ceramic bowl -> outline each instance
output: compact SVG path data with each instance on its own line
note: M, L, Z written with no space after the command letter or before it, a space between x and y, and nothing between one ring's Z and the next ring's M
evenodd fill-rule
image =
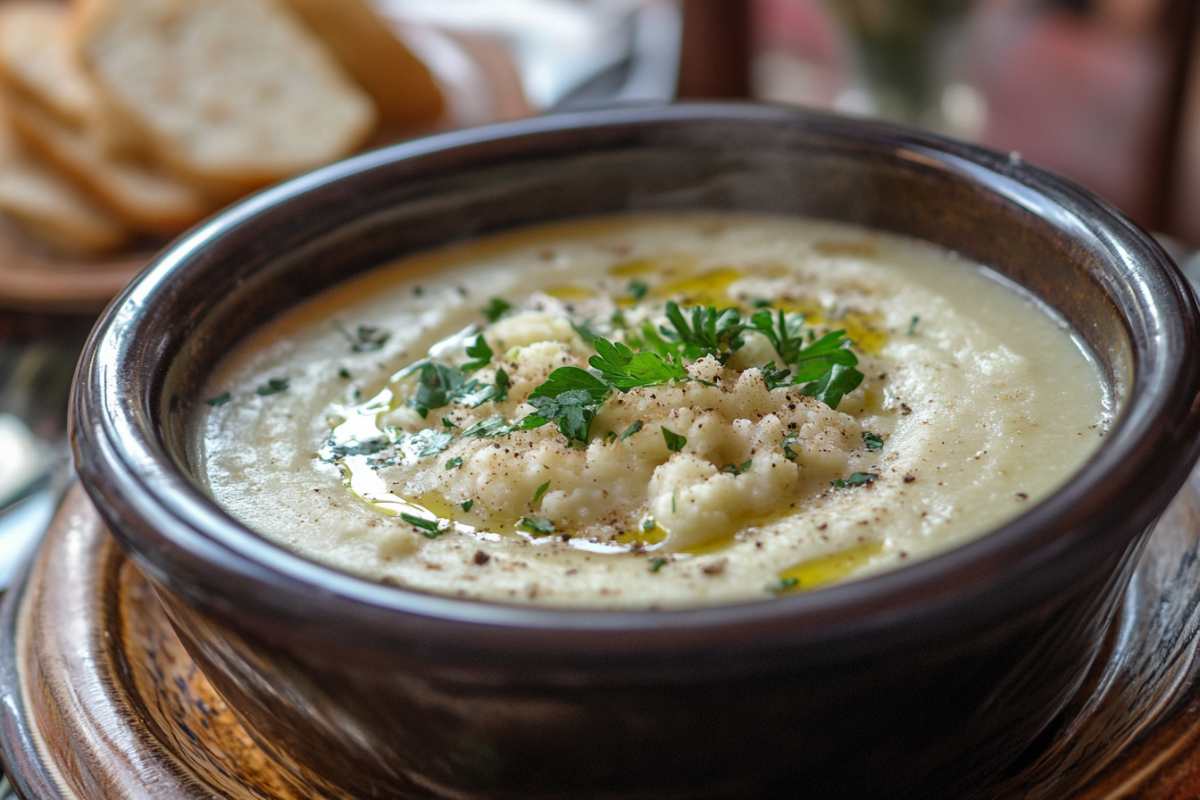
M1170 260L1150 238L1093 196L1014 157L890 126L777 107L704 104L573 113L441 135L380 150L315 172L246 200L176 241L113 303L95 329L79 366L73 400L73 441L81 479L112 530L148 576L191 655L271 754L327 795L354 797L700 797L768 795L971 796L1015 762L1048 728L1098 652L1140 544L1197 459L1197 302ZM368 582L299 557L257 536L213 504L197 476L195 415L203 382L221 356L265 320L345 278L408 252L529 223L604 212L700 208L766 211L855 223L929 240L989 265L1058 311L1090 348L1116 400L1116 421L1100 449L1057 493L975 542L898 571L805 594L745 604L669 612L570 611L455 600Z

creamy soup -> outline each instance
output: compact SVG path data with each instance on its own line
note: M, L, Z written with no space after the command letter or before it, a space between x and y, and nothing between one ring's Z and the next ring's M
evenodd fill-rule
M851 227L768 216L691 214L607 218L527 229L404 259L327 292L267 325L237 348L211 379L197 454L212 494L226 509L271 540L318 561L386 583L462 597L576 607L665 608L768 598L892 569L975 538L1025 510L1064 483L1098 445L1110 420L1109 400L1094 366L1063 324L978 266L927 244Z

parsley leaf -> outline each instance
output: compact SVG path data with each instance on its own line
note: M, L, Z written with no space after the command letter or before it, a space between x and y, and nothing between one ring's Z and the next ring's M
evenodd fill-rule
M482 334L475 337L466 347L466 354L471 357L471 360L463 364L461 370L467 373L473 372L489 364L493 355L493 351L487 343Z
M441 421L444 428L448 430L454 429L458 427L449 417L443 416Z
M806 347L799 349L789 363L795 366L794 382L798 383L816 380L824 376L836 365L851 367L857 365L858 359L845 345L849 343L844 330L838 330L828 333Z
M463 431L462 436L466 438L492 438L508 434L515 430L515 426L509 423L503 418L498 415L493 417L477 422Z
M536 413L526 417L520 422L523 429L532 429L554 421L560 431L569 441L585 444L589 441L591 424L601 404L594 400L587 390L573 388L554 397L546 396L531 396L528 401L536 408Z
M263 397L272 395L286 391L289 387L289 380L286 378L270 378L267 382L261 385L256 388L256 394Z
M664 566L668 563L668 559L661 557L651 558L649 562L649 571L652 573L657 573Z
M920 321L920 317L917 315L913 315L910 320L910 322L907 331L907 336L915 336L917 327Z
M639 301L645 297L649 289L648 284L643 281L637 280L633 280L629 282L627 289L630 295L634 300Z
M545 518L537 516L522 516L518 523L518 528L535 536L542 536L553 534L556 530L553 522Z
M548 377L546 381L532 391L530 397L547 397L554 398L568 391L577 390L584 391L588 396L591 402L598 404L603 402L607 397L610 391L609 386L585 370L577 367L569 366L555 369Z
M410 403L424 419L430 410L448 405L456 394L461 393L465 380L465 375L460 369L434 361L423 361L419 367L417 389Z
M740 464L730 464L723 466L720 470L720 472L730 474L736 476L744 473L752 466L752 459L748 459Z
M589 364L602 374L603 379L622 393L634 388L657 385L673 380L684 380L689 374L677 360L669 360L657 353L645 351L635 353L624 344L596 337L592 343L598 354L589 358Z
M798 454L791 446L798 443L798 437L794 434L786 434L782 442L782 449L785 458L792 462L796 462L798 458Z
M513 306L502 298L496 297L492 297L482 312L489 322L494 323L500 319L503 315L511 310Z
M741 335L746 327L739 312L733 308L718 310L714 306L690 308L691 324L687 320L684 313L674 301L666 303L666 315L671 327L662 326L661 331L666 338L681 345L683 354L688 359L695 360L712 354L724 363L730 354L743 346L744 341Z
M219 407L231 401L232 395L228 390L222 393L206 400L207 404L212 407Z
M769 310L760 310L750 316L750 326L769 340L785 366L794 363L802 347L800 332L803 322L803 317L799 315L787 316L783 310L778 310L774 317Z
M795 577L788 577L786 578L781 578L778 583L768 587L768 590L777 594L783 593L796 587L799 585L799 579Z
M387 330L377 326L369 325L358 325L352 333L341 322L335 322L336 327L351 345L351 350L356 353L374 352L382 349L390 338L391 334Z
M531 501L531 506L536 507L551 485L548 480L537 487Z
M415 452L416 458L422 458L438 454L448 447L453 437L452 433L429 428L406 436L404 442L404 449L411 452Z
M464 512L469 512L474 504L474 500L470 499L462 502L460 506Z
M878 435L872 432L864 431L862 437L867 450L874 452L881 450L884 444L884 440Z
M458 456L446 461L444 467L446 471L448 471L459 468L463 465L464 461L462 457Z
M686 445L687 439L683 436L675 433L662 425L661 429L664 440L670 452L678 452Z
M836 408L844 395L852 391L860 385L864 377L862 373L856 369L836 363L823 377L802 387L802 393L816 398L831 408Z
M620 436L622 441L637 433L643 429L643 422L640 420L636 420L630 424Z
M438 520L419 516L407 513L401 513L401 518L415 528L419 529L426 538L434 539L441 535L442 531Z
M340 367L338 373L339 377L344 380L351 380L352 376L349 370L344 367Z
M790 370L786 368L776 368L773 361L760 368L761 374L766 385L769 390L792 385L793 381L792 375Z
M846 488L864 486L872 484L877 480L879 476L873 473L855 472L845 479L837 479L831 482L831 485L836 488Z

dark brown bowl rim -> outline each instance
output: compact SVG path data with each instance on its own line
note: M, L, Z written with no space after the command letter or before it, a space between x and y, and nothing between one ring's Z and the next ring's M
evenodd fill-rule
M1154 240L1092 194L1008 154L886 124L788 107L743 103L700 103L593 110L552 115L442 134L391 146L314 171L240 202L172 243L112 303L93 331L78 367L72 402L72 441L83 484L117 533L152 575L193 602L239 614L241 624L267 635L292 621L350 641L372 636L394 641L410 639L473 651L502 650L511 657L623 652L641 654L799 650L811 653L831 642L867 650L893 643L957 635L968 626L996 625L1051 598L1117 556L1168 505L1196 460L1200 371L1191 353L1200 345L1196 300L1181 274ZM131 345L144 336L141 308L180 295L175 283L190 261L249 219L286 213L289 202L403 158L452 164L456 152L481 145L537 148L539 137L573 131L715 123L796 125L885 148L896 159L918 160L927 168L950 172L1091 241L1110 254L1116 279L1130 283L1138 304L1121 312L1134 340L1136 367L1130 402L1099 449L1064 488L987 535L943 554L894 571L808 593L740 604L664 611L595 611L483 602L426 594L362 579L304 558L267 541L225 513L181 472L152 423L157 413L150 405L163 365L129 363Z

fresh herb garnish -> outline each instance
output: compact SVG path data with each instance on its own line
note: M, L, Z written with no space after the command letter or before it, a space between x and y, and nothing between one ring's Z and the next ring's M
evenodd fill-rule
M657 527L657 523L653 517L646 517L641 524L642 532L648 532L653 530Z
M802 393L816 398L830 407L836 409L844 395L852 391L860 385L864 377L857 369L839 364L835 364L822 378L802 386Z
M492 401L498 403L507 400L509 390L511 386L511 381L509 376L505 370L499 367L496 371L494 379Z
M531 506L536 507L542 498L548 490L550 486L550 481L546 481L537 487L531 501Z
M642 430L643 426L643 422L640 420L636 420L628 426L619 437L622 441L632 436Z
M459 468L463 465L464 461L461 456L456 456L446 461L444 467L446 471L448 471Z
M740 464L730 464L723 466L720 470L720 472L730 474L735 476L745 473L752 465L752 459L748 459Z
M798 443L798 437L794 434L786 434L782 442L782 449L785 458L792 462L796 462L798 458L798 454L791 446Z
M524 429L534 429L551 422L555 423L560 431L569 441L585 444L589 441L590 426L599 408L610 392L608 385L579 367L562 367L553 371L544 383L539 386L529 395L528 402L536 408L536 413L526 416L519 425Z
M256 394L263 397L272 395L286 391L289 387L289 379L285 378L270 378L263 384L256 388Z
M624 344L612 342L597 336L592 343L598 353L589 359L589 364L600 373L605 382L623 392L636 388L662 384L674 380L684 380L689 374L677 360L665 358L658 353L643 351L635 353Z
M715 356L723 363L731 353L741 348L745 342L741 335L746 327L739 312L731 307L720 311L713 306L690 308L691 325L687 320L684 313L674 301L666 303L666 314L670 327L663 326L660 330L667 339L678 344L687 359L696 360L709 355Z
M799 579L794 577L786 577L779 580L777 584L772 585L768 587L769 591L777 594L782 593L794 588L799 585Z
M475 423L462 432L462 437L467 438L492 438L508 434L515 430L515 426L498 415Z
M403 520L421 531L426 538L434 539L441 535L440 522L437 520L406 513L400 515Z
M687 439L683 436L673 432L664 426L660 427L667 447L670 452L678 452L686 445Z
M866 449L873 452L881 450L884 444L884 440L878 435L872 432L864 431L862 436Z
M463 372L470 373L488 365L492 359L493 351L486 341L483 335L479 334L466 346L466 354L472 358L461 366Z
M915 336L917 327L920 321L920 317L917 315L913 315L910 320L907 331L907 336Z
M524 516L520 518L517 528L537 536L543 536L555 533L555 527L552 521L542 517L536 516Z
M410 403L422 418L426 417L429 411L449 404L453 396L461 390L466 378L460 369L433 361L424 361L419 364L417 389Z
M351 345L351 350L356 353L374 352L382 349L390 338L391 333L381 327L370 325L358 325L352 332L339 322L334 322L337 328Z
M835 488L843 488L858 487L872 484L880 477L874 473L856 472L844 479L836 479L830 483Z
M777 368L773 361L760 368L761 375L768 389L772 390L793 384L793 379L790 370L786 368Z
M572 328L581 339L589 346L593 346L594 341L600 336L591 327L589 321L571 321L570 324Z
M441 421L444 428L449 430L454 429L458 427L449 417L443 416Z
M230 391L226 391L206 400L207 404L212 407L219 407L231 401L232 397Z
M648 284L643 281L637 280L633 280L629 282L627 289L630 295L634 300L639 301L645 297L649 289Z
M489 322L494 323L499 320L502 316L513 308L511 304L499 297L492 297L482 312Z
M344 367L340 367L338 373L339 377L344 380L351 380L352 376L349 370Z
M668 558L659 557L650 559L649 564L649 571L652 573L656 573L664 567L668 562Z
M611 444L617 440L617 433L611 430L606 432L603 438L606 444Z
M461 502L461 509L465 512L469 512L474 504L474 500L472 499Z

